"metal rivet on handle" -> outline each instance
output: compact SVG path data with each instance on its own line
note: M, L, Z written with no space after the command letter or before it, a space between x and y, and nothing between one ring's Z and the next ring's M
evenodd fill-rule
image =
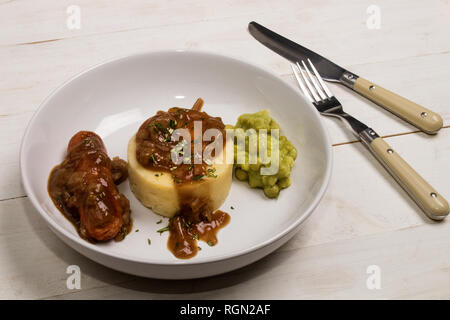
M373 91L375 88L374 84L373 86L372 84L369 88L370 91Z
M434 192L430 193L430 195L431 197L436 198L437 196L438 195Z
M427 112L422 112L421 115L422 119L423 118L427 117Z
M391 149L389 149L386 151L390 154L394 153L395 152Z

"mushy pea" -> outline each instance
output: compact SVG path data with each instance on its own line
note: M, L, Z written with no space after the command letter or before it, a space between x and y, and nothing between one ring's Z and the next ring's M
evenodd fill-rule
M236 178L242 181L248 181L251 188L262 188L265 195L269 198L277 198L281 189L287 188L291 185L291 181L289 177L297 155L297 150L285 136L279 135L279 167L276 173L271 175L261 175L261 167L271 167L271 162L264 161L260 160L259 149L256 155L256 163L249 163L249 154L250 144L258 144L253 148L258 148L261 137L266 140L268 159L271 159L271 129L281 129L275 120L271 118L268 110L264 110L253 114L242 114L239 118L234 128L244 130L235 130L236 137L253 128L256 132L257 139L253 139L246 135L245 138L245 148L239 148L237 142L239 138L235 138L234 151L236 168L235 172ZM259 133L260 129L267 129L267 138ZM240 164L238 160L239 155L242 160L245 156L245 163Z

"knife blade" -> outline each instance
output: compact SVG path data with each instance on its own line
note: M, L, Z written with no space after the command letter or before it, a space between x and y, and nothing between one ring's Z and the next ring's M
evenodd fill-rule
M249 23L248 30L253 37L268 48L290 61L294 63L310 59L324 80L333 82L337 82L346 86L403 119L407 121L428 134L434 134L442 127L443 123L442 117L438 114L428 109L375 84L343 68L324 57L303 46L288 39L253 21Z

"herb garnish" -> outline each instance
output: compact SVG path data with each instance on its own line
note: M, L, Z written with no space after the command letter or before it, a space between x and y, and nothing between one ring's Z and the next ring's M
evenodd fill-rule
M177 124L177 121L175 120L170 119L169 122L169 124L170 128L175 129Z
M162 223L163 220L161 218L160 220L155 223L158 224Z
M150 244L151 246L151 241L149 237L147 240L149 246Z
M207 243L209 246L213 246L214 245L212 241L208 241Z
M163 232L168 231L170 231L170 229L169 225L165 227L158 230L157 231L159 234L160 232L160 236Z
M194 181L196 181L201 179L205 176L201 174L198 175L195 175L193 178Z
M218 178L217 177L217 176L214 172L217 170L214 168L210 169L207 170L208 175L207 173L208 177Z

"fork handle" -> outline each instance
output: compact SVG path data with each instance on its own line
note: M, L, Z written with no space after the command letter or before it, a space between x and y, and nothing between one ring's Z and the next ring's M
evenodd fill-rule
M434 220L442 220L447 216L450 210L448 202L425 180L392 148L380 137L379 138L372 129L367 129L371 132L372 136L377 136L376 138L370 141L361 136L362 139L376 157L396 180L427 215L430 218Z
M354 83L353 89L362 95L412 124L423 131L429 134L434 134L442 127L443 123L442 117L438 114L428 109L375 84L359 76Z

